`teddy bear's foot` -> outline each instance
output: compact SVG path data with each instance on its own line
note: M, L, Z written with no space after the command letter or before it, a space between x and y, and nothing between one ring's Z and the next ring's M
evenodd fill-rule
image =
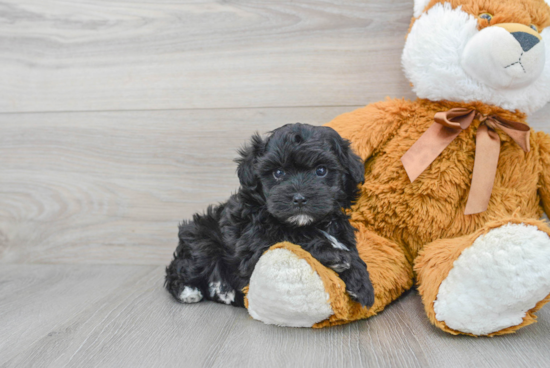
M297 245L286 242L276 244L264 253L256 265L249 284L244 290L245 296L245 303L252 317L265 323L286 326L320 328L348 323L373 316L381 311L392 301L412 286L413 280L412 267L399 245L372 232L360 223L352 223L357 230L357 242L359 255L367 264L375 296L374 304L369 308L363 307L351 298L344 282L335 271L324 266L309 253Z
M536 318L530 315L537 305L542 306L550 292L550 236L535 226L518 223L509 223L490 230L473 241L472 245L464 249L452 265L447 277L441 282L433 307L436 321L444 322L449 328L459 332L477 335L489 335L508 329L512 332L523 324L530 324ZM529 321L525 322L526 316Z
M329 318L333 313L329 299L329 295L326 291L322 280L306 260L299 257L292 251L283 248L271 249L263 255L258 262L251 277L247 296L249 313L253 318L268 324L295 327L311 327L316 323Z

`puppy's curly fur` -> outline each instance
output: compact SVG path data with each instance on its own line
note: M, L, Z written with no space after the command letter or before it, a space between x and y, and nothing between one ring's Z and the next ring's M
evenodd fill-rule
M358 185L364 181L364 167L359 157L351 150L349 142L340 137L336 131L327 127L317 127L300 123L286 125L273 131L265 141L257 134L252 137L251 144L241 150L237 171L241 186L236 194L232 195L226 203L208 207L206 214L195 214L192 221L184 221L179 229L179 244L174 254L174 259L166 270L166 288L178 301L186 303L198 302L204 298L218 302L238 306L244 306L243 288L248 285L252 272L261 255L271 246L282 241L287 241L300 245L324 265L333 268L346 284L349 295L364 306L373 306L374 293L365 264L358 255L353 227L343 210L350 207L358 195Z

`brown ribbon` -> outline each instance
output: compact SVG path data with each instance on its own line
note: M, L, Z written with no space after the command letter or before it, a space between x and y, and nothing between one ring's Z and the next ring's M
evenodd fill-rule
M435 122L405 154L401 159L409 178L413 182L463 130L467 129L476 118L482 123L477 130L475 159L471 187L469 196L465 211L465 215L480 213L487 209L495 179L500 151L500 138L496 131L498 129L502 130L509 136L526 152L530 151L529 134L530 128L525 124L504 119L494 115L483 115L473 109L461 108L454 108L448 111L436 113L434 118Z

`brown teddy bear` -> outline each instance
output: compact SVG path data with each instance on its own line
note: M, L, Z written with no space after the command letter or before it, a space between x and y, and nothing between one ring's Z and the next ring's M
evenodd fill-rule
M510 333L535 321L534 313L550 300L550 228L540 219L544 211L550 215L550 136L532 131L526 123L526 116L550 102L550 0L415 0L414 15L402 57L403 68L419 99L412 101L398 99L379 102L340 116L328 124L350 141L365 163L365 180L360 198L350 213L356 232L359 253L368 266L376 296L374 307L367 309L350 300L343 283L333 271L323 266L298 246L287 243L276 244L262 256L254 271L247 292L247 306L251 316L263 322L287 326L320 327L341 324L375 315L415 284L422 298L428 318L436 326L452 334L495 335Z

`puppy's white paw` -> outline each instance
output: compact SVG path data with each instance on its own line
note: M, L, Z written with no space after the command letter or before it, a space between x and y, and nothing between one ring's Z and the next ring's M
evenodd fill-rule
M184 290L182 291L178 297L178 300L183 303L196 303L201 301L203 297L203 296L201 292L198 288L188 287L190 286L185 286Z
M235 290L231 289L232 290L224 290L227 288L222 287L221 282L210 282L209 285L209 294L212 299L216 299L226 304L231 304L235 299Z

